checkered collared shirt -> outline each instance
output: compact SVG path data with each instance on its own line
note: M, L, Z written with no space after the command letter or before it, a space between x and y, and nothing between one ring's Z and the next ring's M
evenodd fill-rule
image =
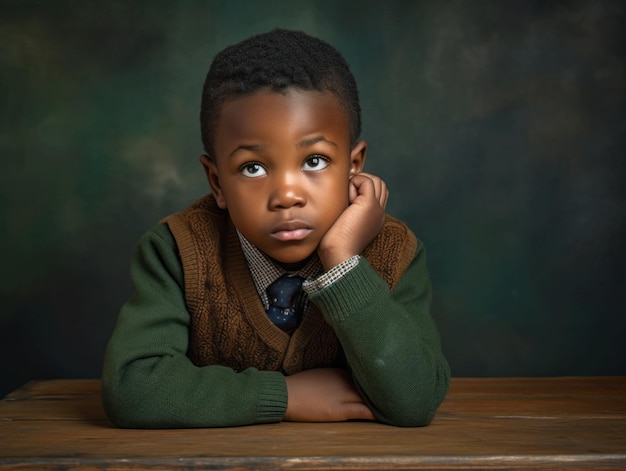
M311 294L328 286L337 281L359 263L359 256L355 256L345 261L325 273L319 259L314 257L300 270L296 272L289 272L275 263L247 240L242 234L237 231L240 242L258 294L266 311L269 306L269 302L266 290L275 280L287 273L292 276L300 276L306 280L303 285L303 292L297 302L298 307L304 311L309 303L307 294Z

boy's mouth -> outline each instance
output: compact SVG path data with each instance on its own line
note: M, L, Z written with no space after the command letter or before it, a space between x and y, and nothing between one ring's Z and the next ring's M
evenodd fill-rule
M297 241L305 239L312 231L311 227L301 221L291 221L289 222L282 223L272 229L271 234L272 237L280 241Z

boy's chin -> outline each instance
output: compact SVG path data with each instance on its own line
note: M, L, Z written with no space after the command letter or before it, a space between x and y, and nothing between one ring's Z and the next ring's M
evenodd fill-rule
M311 253L303 259L300 257L294 257L290 258L286 257L280 257L283 259L272 258L275 263L281 266L288 271L296 271L301 269L314 257L316 252Z

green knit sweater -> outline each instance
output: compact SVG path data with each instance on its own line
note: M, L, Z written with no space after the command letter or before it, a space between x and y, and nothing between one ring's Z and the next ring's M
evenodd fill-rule
M112 423L124 427L153 428L230 426L282 421L287 407L287 392L283 373L250 367L240 371L217 364L202 366L193 363L189 357L191 321L185 298L184 272L176 242L167 226L162 223L143 235L130 267L135 292L122 309L106 352L102 380L103 405ZM438 332L430 314L431 291L423 246L419 243L413 260L392 290L365 259L336 283L312 295L310 299L336 334L356 384L367 403L380 421L394 425L415 426L429 423L448 389L449 367L441 351Z

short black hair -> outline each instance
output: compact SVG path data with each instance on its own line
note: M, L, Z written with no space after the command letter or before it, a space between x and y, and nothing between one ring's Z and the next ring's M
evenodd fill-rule
M336 95L346 112L349 123L351 144L356 143L361 131L361 115L356 81L347 63L341 54L329 43L300 31L277 29L269 32L253 36L226 48L216 55L207 74L203 88L200 117L201 132L203 145L210 158L214 158L212 141L222 105L226 100L250 94L265 87L282 94L290 87L306 90L328 91Z

